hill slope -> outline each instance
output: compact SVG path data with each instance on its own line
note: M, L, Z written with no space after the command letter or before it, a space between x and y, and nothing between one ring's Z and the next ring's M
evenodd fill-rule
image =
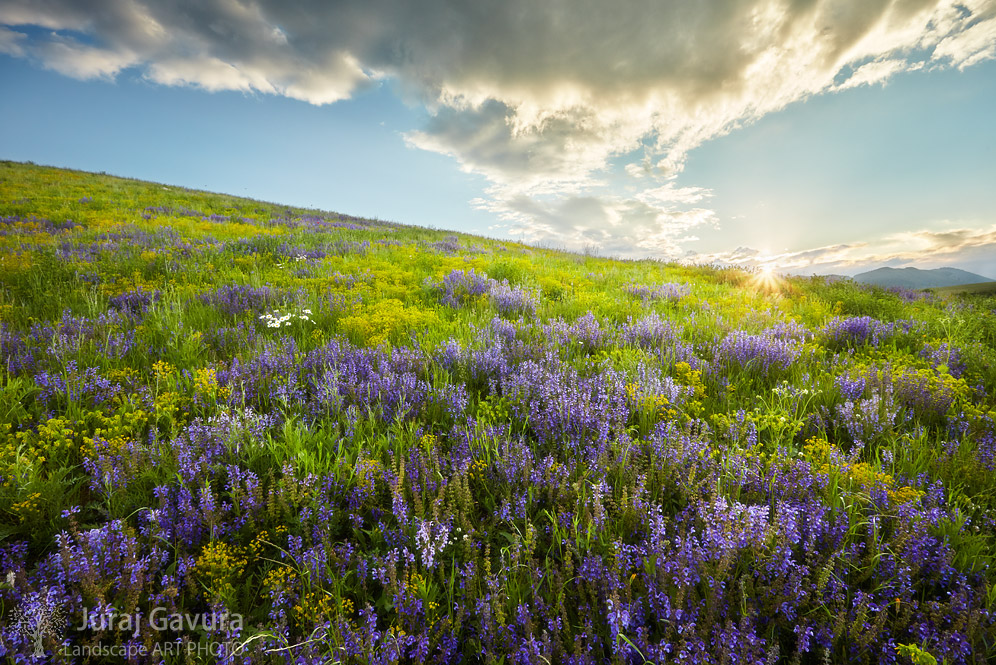
M995 281L989 278L959 269L948 267L926 270L909 267L900 269L884 267L856 275L853 278L856 282L883 287L895 287L911 289L920 289L955 286Z
M134 662L161 662L163 645L188 644L186 662L216 662L224 654L242 662L672 662L682 652L690 662L892 662L922 649L941 662L985 662L995 656L991 617L996 525L996 298L951 303L823 279L777 279L730 270L605 259L83 173L0 162L0 580L0 657L27 662L38 647L77 662L95 645L129 651ZM61 633L56 613L75 628Z

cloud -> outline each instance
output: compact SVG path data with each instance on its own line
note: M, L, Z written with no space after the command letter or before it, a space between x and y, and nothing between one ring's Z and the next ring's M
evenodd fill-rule
M128 67L155 83L281 95L320 105L346 99L386 78L396 81L407 101L430 110L428 124L405 137L410 146L451 156L465 171L484 175L490 181L487 206L508 221L576 236L579 217L589 229L601 223L615 240L634 237L621 226L630 223L653 234L660 227L709 218L694 199L704 193L696 188L659 189L682 173L689 150L809 96L883 82L902 72L921 68L966 67L996 56L996 3L991 0L728 0L683 3L646 0L595 2L512 0L497 3L385 0L347 3L271 0L91 0L6 0L0 7L0 50L78 78L112 78ZM625 202L605 193L605 180L614 167L636 189ZM645 241L653 246L673 246L668 234Z
M34 53L41 57L46 67L64 75L79 79L90 79L95 78L112 79L123 69L136 63L135 55L124 51L99 48L82 44L72 39L60 39L48 42L34 49Z
M188 84L286 95L321 105L341 99L381 76L394 76L434 109L446 109L450 119L468 113L470 123L495 119L496 108L511 128L510 141L526 136L583 154L628 149L638 137L653 136L658 148L677 155L713 135L809 95L833 88L834 77L846 66L856 67L856 83L901 71L910 49L938 49L937 57L961 66L993 55L995 8L990 0L738 0L703 3L662 3L649 0L622 0L612 3L516 0L488 5L431 0L415 4L398 0L376 0L348 5L320 1L288 3L278 0L193 0L163 3L146 0L96 0L82 5L74 0L8 0L0 9L0 24L12 27L31 25L86 34L102 49L170 84ZM435 135L435 148L455 153L461 145L438 123L419 136ZM495 161L467 163L500 168L503 154L495 152ZM46 62L56 56L38 48L33 54ZM220 76L223 65L241 74ZM43 36L31 39L39 47L49 38ZM196 75L196 63L203 64L204 75Z
M509 233L526 241L551 245L571 250L582 250L596 245L607 255L632 258L666 257L677 258L687 253L682 245L698 239L690 233L697 227L718 225L714 211L699 207L690 208L673 205L660 197L644 200L603 194L596 196L558 196L545 199L522 195L506 198L477 199L476 205L497 215Z
M835 87L835 91L844 90L862 85L871 85L877 83L885 83L888 78L897 73L913 67L904 61L891 59L871 62L860 66L845 82Z
M770 265L786 272L805 274L839 272L854 274L863 270L884 265L898 265L913 264L922 268L940 267L957 263L986 275L992 272L992 257L996 255L996 224L988 227L976 228L965 227L939 231L926 229L882 236L866 242L832 245L798 251L768 254L749 248L739 248L734 251L708 254L693 254L685 258L691 262L753 267Z
M552 190L564 191L588 180L592 171L602 166L606 157L618 144L635 145L639 138L639 132L594 114L592 110L580 107L566 109L523 123L514 110L503 102L489 100L475 107L445 107L439 110L423 130L409 133L407 140L412 146L449 155L456 159L465 171L485 174L505 195L527 191L539 194Z
M23 43L26 37L24 34L0 26L0 53L17 57L23 57L24 54Z
M990 18L978 22L963 31L954 33L942 40L934 49L933 57L936 61L946 59L960 69L988 60L996 58L996 18Z

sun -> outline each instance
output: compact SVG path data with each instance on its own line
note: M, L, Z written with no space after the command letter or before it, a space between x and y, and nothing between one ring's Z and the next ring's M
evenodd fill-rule
M755 288L768 292L773 292L780 291L784 281L782 277L777 272L777 267L772 264L766 264L758 267L758 270L750 280L750 284Z

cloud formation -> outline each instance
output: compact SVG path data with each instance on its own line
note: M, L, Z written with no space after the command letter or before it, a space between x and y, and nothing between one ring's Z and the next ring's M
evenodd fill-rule
M996 256L996 223L986 228L954 228L940 231L926 229L882 236L865 242L833 245L798 251L775 254L765 254L757 250L742 247L730 252L688 255L684 259L693 262L749 267L770 267L789 273L814 274L838 272L852 274L881 265L915 265L922 268L942 267L956 260L969 269L983 275L996 278L992 257Z
M508 198L496 197L475 200L477 206L496 214L510 234L527 242L544 243L571 250L595 248L611 256L680 258L686 251L682 245L698 239L690 232L697 227L718 225L714 211L701 207L679 207L662 198L649 201L608 195L594 196L585 195L573 196L537 197L521 194ZM678 190L676 202L687 201L688 195Z
M604 246L672 247L693 226L715 222L690 194L659 188L682 171L686 154L701 143L812 95L886 81L899 72L927 67L966 67L996 57L996 0L715 0L690 3L626 0L611 3L573 0L480 2L370 0L361 3L287 2L280 0L92 0L4 0L0 5L0 52L34 60L51 69L76 78L112 78L131 67L155 83L288 96L314 104L329 104L352 96L386 78L395 79L408 98L432 111L430 123L406 137L411 146L452 156L465 171L482 174L492 183L483 206L553 242L570 244L594 234ZM629 200L606 194L603 179L613 160L626 156L625 170L634 187Z

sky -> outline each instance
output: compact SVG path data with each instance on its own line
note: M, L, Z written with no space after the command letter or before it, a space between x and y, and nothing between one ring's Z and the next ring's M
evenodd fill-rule
M956 267L996 277L996 0L619 0L367 1L284 0L0 0L0 158L114 174L300 206L614 256L767 267L783 272L853 274L879 266Z

